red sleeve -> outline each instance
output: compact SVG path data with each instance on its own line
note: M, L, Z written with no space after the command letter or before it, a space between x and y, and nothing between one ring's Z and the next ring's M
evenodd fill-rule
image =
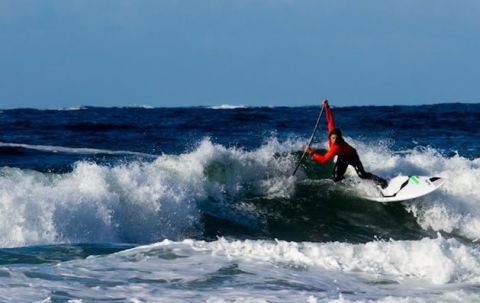
M322 164L323 164L331 160L336 154L338 150L338 147L335 145L333 145L326 154L322 155L316 152L312 153L312 158L316 161Z
M325 107L326 112L326 116L327 124L329 132L331 132L335 127L334 121L333 114L328 104Z

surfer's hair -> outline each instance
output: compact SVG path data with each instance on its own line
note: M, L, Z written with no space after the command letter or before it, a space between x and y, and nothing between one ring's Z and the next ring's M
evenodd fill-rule
M344 141L341 130L338 128L334 128L329 134L329 139L333 134L337 135L337 138L335 144L340 144L344 142Z

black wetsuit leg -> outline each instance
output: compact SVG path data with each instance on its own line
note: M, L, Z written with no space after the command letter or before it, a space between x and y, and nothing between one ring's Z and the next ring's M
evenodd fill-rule
M341 181L344 177L344 175L346 171L349 164L349 163L342 160L338 158L334 166L333 171L333 181L336 182Z
M353 159L348 162L350 162L349 164L353 166L355 169L359 177L363 179L368 179L373 181L377 184L384 188L388 185L388 182L384 179L369 172L365 172L363 165L360 160L357 154Z

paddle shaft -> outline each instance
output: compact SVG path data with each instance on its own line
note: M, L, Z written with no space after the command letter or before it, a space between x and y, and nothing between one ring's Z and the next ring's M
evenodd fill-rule
M322 115L324 107L322 103L322 105L321 110L317 119L314 129L310 138L307 144L307 146L310 146L312 143L319 125L320 119ZM292 176L295 175L295 174L306 155L306 151L304 151L292 175Z

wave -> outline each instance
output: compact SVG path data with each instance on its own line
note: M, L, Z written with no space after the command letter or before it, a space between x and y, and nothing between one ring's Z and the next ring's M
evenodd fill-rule
M219 105L208 107L211 109L242 109L247 107L243 105L237 105L225 104L221 104L223 105Z
M433 239L426 238L418 241L372 241L364 244L295 242L264 240L230 240L223 238L211 242L188 239L181 241L167 241L133 248L113 254L68 262L52 270L65 275L80 268L84 277L97 278L100 271L106 281L118 279L118 270L112 270L120 267L129 281L140 281L152 287L160 287L165 297L184 298L186 288L197 293L195 299L210 302L230 302L248 297L247 302L409 302L452 302L479 301L477 286L480 280L480 253L477 247L470 247L454 239L447 239L440 237ZM118 296L128 292L124 286L112 289ZM150 293L141 293L147 298Z
M357 179L353 170L347 170L347 181L343 184L334 184L330 179L331 165L319 166L308 159L295 177L291 176L304 140L292 139L281 142L274 138L267 139L263 145L253 150L225 147L205 138L192 151L177 155L160 155L153 162L133 161L109 166L85 161L76 162L71 172L60 174L46 173L7 167L0 168L0 247L67 242L104 242L149 243L164 239L213 238L219 235L232 235L239 237L279 238L284 240L325 242L334 241L367 242L377 237L384 239L420 239L426 236L434 236L437 231L443 232L475 241L480 237L480 189L475 185L480 175L480 159L469 159L458 156L447 157L432 148L419 148L398 153L391 150L386 142L364 142L348 139L358 150L366 169L382 176L391 177L398 174L436 175L447 178L446 184L436 192L423 198L395 205L386 205L362 200L358 196L370 185L366 182L350 182ZM64 150L59 147L27 146L26 148L44 148L49 151ZM71 152L89 152L75 149Z
M150 105L140 104L132 104L125 107L126 108L132 108L149 109L154 109L155 107Z
M192 152L180 155L162 155L153 162L132 162L111 167L83 161L77 162L72 172L64 174L51 174L6 167L0 169L0 205L1 211L0 245L4 247L63 242L121 242L144 243L166 238L177 239L201 235L202 225L199 207L202 203L211 205L205 209L216 209L220 216L232 211L227 205L243 195L242 183L262 195L278 195L271 188L272 180L277 178L288 186L293 186L293 179L283 180L279 172L287 167L271 159L270 144L259 150L251 153L235 149L228 149L205 140ZM269 174L273 176L269 182L257 182ZM242 207L237 205L237 209L242 212ZM285 189L278 186L280 192Z
M118 300L155 301L159 294L174 301L237 302L450 302L479 302L478 285L480 281L480 252L477 245L466 245L454 239L447 239L440 236L434 239L426 238L416 241L372 241L362 244L333 242L329 243L296 242L265 240L230 240L222 237L214 241L202 241L191 239L180 241L165 241L115 252L121 247L97 247L98 254L87 258L82 257L82 246L59 245L17 250L2 250L14 262L22 258L26 261L42 262L41 266L34 262L31 266L11 266L19 263L9 263L1 269L5 287L0 290L0 298L7 300L12 296L27 301L81 299L113 301ZM46 249L51 260L41 258ZM91 247L83 247L85 253L92 252ZM34 256L25 259L24 253Z
M73 106L71 107L63 107L56 110L61 111L74 111L85 110L89 108L86 106Z
M363 244L355 244L335 242L325 243L298 242L259 240L230 240L223 238L211 242L190 240L175 242L167 240L156 244L138 247L119 253L131 255L143 254L165 248L174 249L184 255L194 255L200 252L210 254L217 257L226 257L230 259L260 262L267 262L274 265L299 269L318 268L333 272L364 274L386 278L402 283L406 280L422 280L433 284L476 283L480 282L480 251L475 247L469 247L454 239L445 239L439 236L434 239L426 238L416 241L373 241Z
M94 106L79 106L63 107L55 110L62 111L75 111L91 109L112 108L131 108L150 109L154 109L155 107L150 105L142 104L132 104L121 107L115 107L117 106L112 107Z
M412 203L405 203L406 209L414 215L423 229L428 229L455 234L476 242L480 237L480 189L477 185L480 178L480 158L468 159L457 154L450 157L444 155L436 149L427 147L419 147L400 154L392 153L388 148L376 153L372 149L360 144L366 150L365 157L369 166L381 174L390 176L397 175L427 175L444 177L446 181L443 187L436 192L423 198L417 199Z
M131 155L145 157L157 157L157 155L130 151L112 150L99 149L89 148L76 148L60 146L42 145L37 145L17 143L0 142L0 147L7 148L17 148L24 149L39 150L39 151L56 153L60 152L64 153L81 154L97 154L120 155Z

